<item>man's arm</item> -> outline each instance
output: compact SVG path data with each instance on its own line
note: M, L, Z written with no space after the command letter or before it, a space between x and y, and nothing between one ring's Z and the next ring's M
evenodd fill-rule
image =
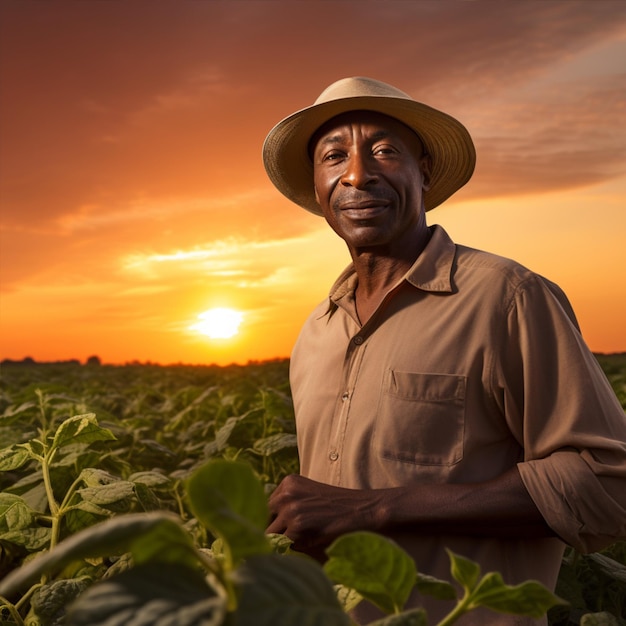
M273 517L267 531L286 535L293 540L295 549L316 554L340 535L357 530L367 530L384 533L403 528L422 534L451 534L508 538L528 538L554 536L524 486L516 467L501 476L488 482L473 484L425 484L373 490L357 490L326 485L298 475L287 476L270 497L270 510Z

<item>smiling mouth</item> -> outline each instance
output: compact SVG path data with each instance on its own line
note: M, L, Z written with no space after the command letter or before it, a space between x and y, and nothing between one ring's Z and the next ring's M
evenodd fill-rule
M363 211L365 212L380 209L388 208L393 200L388 194L382 193L345 193L335 199L335 208L345 212L354 212Z
M342 214L350 218L359 219L366 219L375 217L387 210L388 204L383 201L367 201L369 202L355 203L351 203L340 208Z

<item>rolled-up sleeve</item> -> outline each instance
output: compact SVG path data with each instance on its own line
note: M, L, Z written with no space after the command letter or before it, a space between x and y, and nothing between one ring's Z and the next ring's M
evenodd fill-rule
M524 484L549 526L568 544L582 552L597 551L618 540L626 538L626 415L596 359L583 341L568 303L562 293L540 277L533 277L520 286L511 300L496 383L503 399L506 418L514 432L523 438L524 460L517 465Z
M567 543L581 552L587 553L599 550L626 536L626 510L624 506L624 470L623 455L620 463L614 464L595 461L592 450L560 450L542 459L522 463L518 465L524 483L535 503L552 529Z

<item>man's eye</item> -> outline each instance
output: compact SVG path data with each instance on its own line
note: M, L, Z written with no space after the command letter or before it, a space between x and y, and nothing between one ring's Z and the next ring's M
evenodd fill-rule
M342 158L344 156L338 151L332 151L325 154L322 159L324 161L335 161Z
M387 145L384 145L380 146L376 146L373 150L373 154L376 155L386 155L393 154L397 151L391 146Z

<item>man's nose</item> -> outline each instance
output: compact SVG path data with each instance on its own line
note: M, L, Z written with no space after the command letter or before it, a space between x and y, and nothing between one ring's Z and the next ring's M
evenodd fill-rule
M377 177L373 169L372 165L368 160L366 155L357 153L350 156L346 163L346 167L341 179L341 183L345 186L351 186L357 188L362 188L377 181Z

